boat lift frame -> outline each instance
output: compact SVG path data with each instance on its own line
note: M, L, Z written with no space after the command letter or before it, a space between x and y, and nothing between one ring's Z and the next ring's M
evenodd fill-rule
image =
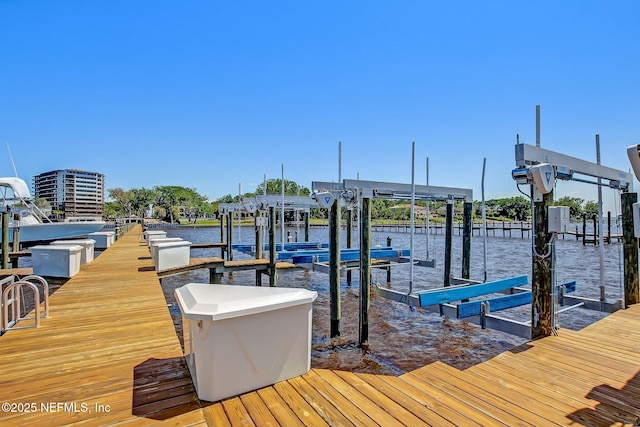
M600 165L599 136L596 134L596 144L598 163L594 163L543 148L539 144L535 146L518 142L515 146L515 158L516 168L512 172L512 176L518 184L531 185L534 214L533 222L535 229L533 236L534 247L538 253L546 253L551 243L549 228L547 221L547 210L551 203L553 190L547 194L540 194L528 173L530 166L547 163L552 166L555 179L569 180L613 188L627 193L632 191L633 178L631 173ZM531 332L532 339L550 335L554 332L552 279L550 273L554 267L549 258L539 257L532 255L533 270L532 285L533 290ZM622 308L622 301L611 302L605 301L603 285L601 283L601 299L597 300L573 296L563 298L563 304L571 304L601 311L612 312ZM586 179L575 175L583 175L597 180ZM636 262L634 267L636 272L638 267ZM602 192L599 188L599 199ZM601 270L601 281L604 274Z

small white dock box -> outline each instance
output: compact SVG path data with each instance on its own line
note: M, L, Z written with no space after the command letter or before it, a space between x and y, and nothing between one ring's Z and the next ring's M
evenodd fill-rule
M39 246L34 246L30 248L33 271L35 275L52 277L71 278L80 271L82 246L78 245L41 245Z
M166 231L158 230L147 230L143 232L144 239L148 242L154 237L166 237Z
M202 284L190 283L174 291L182 313L183 322L185 355L199 398L208 401L216 401L263 387L304 374L310 369L312 318L312 303L317 297L317 293L306 289Z
M94 252L95 240L91 239L80 239L78 240L62 240L54 241L49 244L54 245L78 245L82 247L81 256L81 265L89 262L93 261L94 257Z
M93 239L95 242L94 248L102 249L106 249L110 247L115 241L115 231L100 231L98 232L88 233L88 238Z
M155 245L156 249L156 256L155 260L156 271L160 271L172 268L190 265L190 250L191 242L183 240L180 241L174 242L159 243Z
M157 259L158 244L163 243L176 242L180 242L184 239L175 237L171 238L161 237L152 237L149 242L150 242L150 252L152 259Z

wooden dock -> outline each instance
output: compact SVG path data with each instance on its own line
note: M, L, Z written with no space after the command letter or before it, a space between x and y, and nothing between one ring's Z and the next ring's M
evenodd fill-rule
M437 362L398 377L319 369L269 387L214 403L198 401L160 285L146 246L134 228L50 296L50 317L42 320L40 328L9 331L0 337L0 402L6 402L0 411L0 425L172 425L249 426L278 425L339 426L452 425L534 425L637 425L640 418L640 304L615 313L581 331L560 330L559 335L528 343L464 371Z

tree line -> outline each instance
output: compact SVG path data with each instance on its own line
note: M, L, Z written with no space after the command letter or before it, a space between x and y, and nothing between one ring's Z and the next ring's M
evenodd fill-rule
M209 201L207 197L199 194L195 188L187 188L179 186L157 186L150 189L138 188L127 190L116 188L108 190L109 200L105 206L105 214L108 218L127 217L152 217L166 222L195 221L201 218L217 218L219 203L238 203L239 199L248 200L253 199L256 194L265 194L265 183L257 185L255 192L246 192L241 195L225 195L213 201ZM523 195L489 200L485 203L487 218L509 221L528 221L531 216L531 200ZM383 220L398 220L402 221L410 219L410 201L375 198L372 202L372 218ZM588 220L597 216L598 207L596 202L576 197L565 196L555 201L556 206L569 206L571 218L577 220L586 215ZM285 194L291 196L310 196L311 192L308 188L289 180L285 180ZM446 202L429 202L430 217L445 218ZM281 179L271 179L266 182L266 194L281 195ZM328 219L327 209L312 208L310 214L311 218ZM455 220L462 220L462 201L454 203ZM481 202L473 201L473 210L476 217L481 217ZM416 207L423 207L422 214L426 212L427 201L416 201ZM288 212L286 220L293 220L294 212Z

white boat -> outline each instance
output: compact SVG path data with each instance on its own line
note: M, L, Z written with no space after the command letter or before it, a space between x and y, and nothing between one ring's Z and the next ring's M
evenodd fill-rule
M80 237L101 230L105 225L105 221L57 222L52 222L41 213L32 201L29 189L24 180L16 177L0 178L0 209L5 210L7 206L11 207L11 214L19 214L20 220L14 220L12 215L9 224L9 242L13 241L13 230L15 226L19 226L19 239L21 243L32 243Z

